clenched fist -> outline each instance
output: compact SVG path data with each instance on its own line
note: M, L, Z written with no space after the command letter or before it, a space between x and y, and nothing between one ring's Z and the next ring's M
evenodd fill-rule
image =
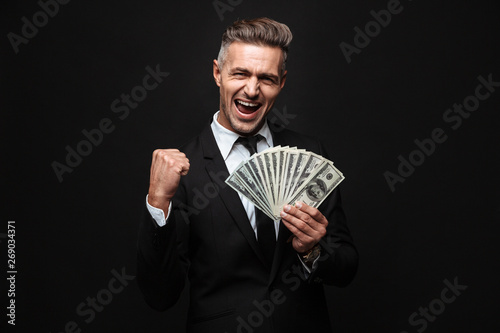
M190 167L190 163L185 154L176 149L158 149L153 152L151 169L150 174L150 183L148 195L148 201L150 205L163 210L166 217L168 214L168 210L170 202L177 190L180 180L180 178L188 173Z

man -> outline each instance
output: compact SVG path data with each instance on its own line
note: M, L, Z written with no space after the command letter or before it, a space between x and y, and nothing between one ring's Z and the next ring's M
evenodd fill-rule
M341 286L348 285L356 273L358 256L345 221L338 189L333 192L317 210L300 202L283 208L281 221L265 220L248 200L226 185L224 181L241 161L249 157L252 151L249 142L253 141L257 152L276 145L296 146L325 156L326 152L316 140L287 130L274 133L266 123L266 117L285 83L287 73L285 65L292 34L287 26L267 18L236 21L224 34L218 59L213 61L213 76L220 89L220 109L202 133L179 150L173 149L158 149L153 153L149 190L146 200L145 216L140 226L138 248L138 282L148 304L157 310L164 310L175 304L188 277L190 288L190 302L187 327L189 332L330 332L329 319L322 284Z

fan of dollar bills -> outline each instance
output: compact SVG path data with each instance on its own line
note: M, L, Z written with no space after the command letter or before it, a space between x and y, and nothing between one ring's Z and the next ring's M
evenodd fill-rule
M230 175L225 182L249 200L274 221L280 219L280 212L285 204L295 204L298 200L313 207L317 208L344 178L343 174L334 166L333 162L317 154L293 147L283 147L277 146L253 155L248 159L242 162Z

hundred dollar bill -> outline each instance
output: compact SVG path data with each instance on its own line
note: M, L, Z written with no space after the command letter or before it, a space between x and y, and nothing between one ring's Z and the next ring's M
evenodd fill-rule
M298 154L297 162L293 168L290 177L289 183L287 185L287 191L284 195L285 198L288 198L294 195L293 189L295 189L297 181L299 181L299 177L303 172L310 157L310 155L304 150L297 150Z
M254 155L254 158L258 167L260 171L262 183L266 191L266 196L272 208L274 204L273 194L272 196L273 190L273 183L270 176L270 171L268 163L270 163L268 159L266 160L265 156L262 152L258 154Z
M239 178L242 182L242 184L248 191L253 197L261 203L263 207L265 207L268 212L271 212L271 207L267 199L263 194L263 192L260 188L262 183L256 181L253 177L251 172L247 170L247 164L243 164L234 171Z
M265 169L265 172L267 179L270 192L270 199L273 209L276 203L275 200L276 199L275 192L276 194L275 187L276 185L274 179L274 168L273 163L272 154L268 152L267 152L262 155Z
M315 170L319 168L323 163L326 163L326 159L316 154L308 153L309 158L308 158L306 163L303 168L302 173L298 177L290 191L292 195L296 194L298 189L302 186L303 182L307 180Z
M295 170L300 155L299 154L296 149L288 149L287 152L287 156L281 181L282 185L279 195L281 199L279 206L282 206L287 203L283 201L287 196L288 190L292 181L292 177L294 173L294 168Z
M256 193L262 200L265 203L266 207L271 207L271 205L268 199L267 200L266 192L264 189L262 181L260 177L254 172L256 172L252 167L250 163L245 163L244 168L244 169L248 175L255 183L256 187L255 189Z
M243 182L236 173L232 173L226 180L225 182L239 193L245 197L251 202L259 209L272 219L275 219L272 213L266 209L264 204L259 200L245 187Z
M315 208L319 207L325 199L345 178L336 167L333 166L333 163L329 162L324 164L306 181L304 183L293 198L292 197L288 204L295 204L298 200L308 205Z
M269 199L268 200L269 195L264 174L260 167L255 155L246 161L247 167L247 169L252 172L250 173L252 174L254 179L259 183L259 188L261 192L261 195L266 198L267 203L271 206Z
M281 180L284 172L286 160L287 155L285 150L283 149L282 149L278 151L277 155L278 167L277 165L276 180L277 185L276 188L277 194L276 207L277 211L275 211L275 214L279 214L279 210L281 209L281 205L283 197L282 196L281 197L282 193L283 184Z

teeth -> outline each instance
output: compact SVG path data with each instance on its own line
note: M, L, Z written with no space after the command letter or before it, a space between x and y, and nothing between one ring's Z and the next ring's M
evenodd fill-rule
M248 103L243 101L237 100L237 102L245 106L250 107L257 107L258 105L259 104Z

